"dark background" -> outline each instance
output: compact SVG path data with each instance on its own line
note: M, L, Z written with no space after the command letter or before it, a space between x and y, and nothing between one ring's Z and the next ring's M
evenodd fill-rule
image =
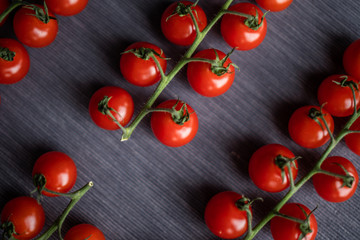
M316 94L320 81L332 74L343 74L342 57L344 51L349 44L360 37L360 9L358 0L295 0L289 8L281 12L267 14L268 32L263 44L251 51L235 52L230 59L240 67L233 85L227 93L215 98L202 97L192 90L186 79L186 71L182 70L160 96L156 104L166 99L179 97L191 105L198 114L200 127L196 137L190 144L179 148L169 148L158 142L152 134L149 116L144 119L127 142L120 142L121 133L99 129L90 119L87 108L90 97L100 87L111 85L119 86L127 90L133 97L138 112L156 86L145 88L133 86L123 79L119 69L120 52L135 41L148 41L161 47L170 59L168 66L168 72L185 51L185 47L174 46L163 37L160 27L161 14L172 1L154 0L118 1L112 0L90 1L86 9L78 15L70 17L59 17L59 32L55 41L49 46L41 49L27 48L31 59L31 68L27 76L19 83L1 86L0 125L0 207L15 196L28 195L33 188L31 177L32 166L40 155L53 150L65 152L74 160L78 169L78 178L74 189L79 188L91 180L96 184L83 198L68 216L63 228L63 234L73 225L84 222L91 223L101 229L108 239L218 239L208 231L203 219L205 205L212 196L221 191L232 190L252 198L259 196L264 197L265 203L257 202L254 207L255 223L267 213L285 193L270 194L257 189L248 176L248 161L254 151L264 144L277 143L285 145L297 155L304 156L299 163L299 176L309 171L324 150L325 146L315 150L304 149L292 142L288 135L287 123L292 112L299 107L317 103ZM319 226L318 239L358 239L359 234L360 196L358 191L348 202L335 204L322 201L309 181L290 201L303 203L311 209L319 206L315 213ZM222 39L218 23L204 40L198 49L215 48L227 52L231 49ZM68 202L62 198L45 198L43 204L47 217L47 227L57 217ZM225 1L220 0L202 1L198 2L210 20ZM340 155L349 159L360 170L359 157L352 153L342 141L331 155ZM10 18L0 30L0 37L14 37ZM268 224L254 239L272 239ZM337 133L345 121L335 118ZM55 233L51 239L58 239Z

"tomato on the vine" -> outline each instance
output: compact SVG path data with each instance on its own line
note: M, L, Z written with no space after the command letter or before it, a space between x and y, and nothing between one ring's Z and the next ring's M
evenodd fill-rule
M343 157L337 156L333 156L328 158L321 164L321 169L332 173L339 174L344 176L348 176L345 181L338 177L332 176L322 173L318 173L312 177L313 185L319 196L328 201L333 202L342 202L347 200L352 197L356 190L359 180L358 174L354 165L347 159Z
M235 76L235 68L232 63L232 61L228 58L226 54L221 51L213 49L207 49L199 52L194 55L193 58L199 58L213 60L217 61L213 64L202 61L197 61L188 63L187 72L187 76L189 83L194 90L198 93L204 96L209 97L213 97L218 96L226 92L231 86L234 80ZM224 62L221 60L226 60Z
M226 192L221 192L212 197L206 206L204 216L205 222L210 231L217 236L224 239L230 239L237 238L241 236L248 230L248 224L247 211L239 209L236 203L244 197L236 192L228 191L224 191ZM249 206L249 207L251 211L251 206Z
M299 145L306 148L316 148L321 146L330 140L330 135L323 120L322 121L321 114L323 117L332 134L334 130L334 122L332 116L326 110L321 108L317 106L305 106L298 109L292 114L288 124L289 133L291 138L295 142Z
M307 207L302 204L298 203L287 203L280 209L280 213L297 219L304 220L308 219L307 223L303 226L310 232L300 238L303 233L300 229L300 223L278 216L276 216L271 220L270 225L272 235L275 240L314 240L317 234L317 228L318 228L316 219L314 215Z
M190 142L195 136L197 132L198 128L198 118L196 113L191 106L181 101L172 99L173 100L168 100L159 104L156 109L176 110L177 114L176 119L171 113L163 111L153 111L151 118L151 127L154 134L157 139L162 143L167 146L174 147L179 147L184 145ZM178 123L175 121L179 121Z
M40 156L36 161L33 168L32 175L36 186L41 188L44 187L49 190L56 192L62 193L66 193L70 191L75 184L77 176L77 171L76 166L74 162L69 156L62 152L52 151L53 152L48 152ZM41 193L46 196L59 196L54 194L50 193L45 190L44 189ZM40 183L36 181L45 181L45 186L38 186L43 184L43 182Z
M355 78L359 80L360 80L360 39L358 39L348 46L344 53L343 58L343 63L345 71L350 75Z
M163 72L165 73L167 64L166 57L161 49L155 45L147 42L136 42L127 47L123 53L120 60L120 69L122 74L127 81L137 86L146 87L154 84L158 82L161 78L160 71L151 55L155 57L159 63Z
M13 199L6 203L1 213L1 218L2 228L4 228L4 233L11 234L8 238L13 237L19 240L27 240L32 239L40 233L45 223L45 215L42 206L33 198L25 196L21 196Z
M289 7L293 0L256 0L257 4L264 9L269 11L276 12L281 11Z
M47 46L52 43L55 39L57 35L58 29L58 23L56 19L54 14L49 11L47 15L43 6L37 5L33 5L29 6L24 6L19 9L15 14L13 21L13 26L15 34L18 40L24 44L31 47L38 47L38 48ZM38 11L33 10L36 8ZM37 11L38 17L36 14Z
M169 41L177 45L186 46L191 45L194 41L196 37L196 30L195 25L191 17L190 10L195 19L200 31L202 31L207 25L207 18L205 13L201 7L189 1L179 1L173 3L169 6L167 8L162 15L161 22L161 28L164 35Z
M298 172L297 161L295 155L287 148L279 144L268 144L258 149L252 156L249 163L249 173L250 177L256 186L265 191L272 192L279 192L284 190L290 186L290 177L288 164L290 166L293 180L295 180Z
M267 23L265 18L263 18L264 15L260 8L255 5L251 3L246 2L242 2L229 7L231 8L228 10L253 16L251 19L246 17L228 13L223 16L221 23L221 33L224 39L230 46L239 50L249 50L259 46L264 39L266 35L267 29Z
M54 14L56 14L64 16L70 16L75 15L81 12L87 6L88 0L60 0L62 1L56 0L45 0L48 7Z
M83 239L90 240L105 240L105 237L103 233L96 227L90 224L86 224L82 223L84 224L79 224L71 228L65 235L64 240L85 240Z
M90 100L89 107L89 111L91 118L98 127L108 130L116 130L120 128L116 123L109 115L105 114L99 110L99 103L102 103L103 106L106 105L106 107L111 113L116 120L123 126L127 125L130 121L133 115L134 111L134 103L132 98L130 94L125 90L119 87L113 86L105 86L96 91L92 96Z
M28 72L30 67L30 59L27 51L23 45L17 41L13 39L0 39L0 84L12 84L18 82L24 78Z
M0 14L4 12L9 6L10 4L9 0L0 0ZM2 21L1 20L0 25L1 27L4 23L7 17Z
M349 149L356 154L360 156L360 133L351 133L345 136L345 142ZM359 118L350 126L350 130L355 131L360 131L360 118Z
M331 75L322 81L318 89L318 100L320 104L325 109L333 116L340 117L344 117L352 115L354 112L354 97L353 92L351 88L353 88L355 94L356 104L359 108L360 99L360 95L358 87L359 81L354 78L350 76L344 75Z

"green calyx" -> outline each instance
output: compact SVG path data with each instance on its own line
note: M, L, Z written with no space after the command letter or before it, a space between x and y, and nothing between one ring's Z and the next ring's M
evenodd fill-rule
M235 206L240 210L245 211L250 211L250 206L256 201L263 201L263 199L259 197L252 200L244 196L243 197L239 199L235 202Z
M255 31L259 29L263 24L265 17L265 15L269 12L265 12L261 18L259 24L259 15L257 10L256 9L256 14L255 16L251 15L245 19L244 24L248 27Z
M178 2L176 7L171 15L166 18L166 22L167 21L172 17L176 15L183 17L189 15L193 11L197 16L197 14L196 10L192 10L192 8L196 6L199 1L200 0L197 0L194 4L186 5L184 3L180 2Z
M149 60L153 55L157 56L162 59L169 60L169 58L164 58L160 55L164 52L157 53L154 49L141 47L136 49L131 49L123 52L120 54L131 53L135 55L135 56L144 60Z
M354 177L350 175L349 171L342 165L339 163L335 162L331 163L334 164L338 166L344 171L345 175L340 175L334 174L330 172L328 172L328 175L341 178L343 181L343 183L341 187L339 188L345 187L352 188L354 183L355 179Z
M172 107L171 112L170 111L173 120L176 124L181 125L182 125L188 121L189 121L190 117L190 114L188 110L187 104L183 102L181 103L183 104L179 110L176 110L176 107L180 101L178 100L174 106Z
M321 119L322 121L324 116L322 112L322 108L321 106L320 111L315 108L311 108L309 111L308 116L316 122L322 129L323 130L324 130L323 126L320 121Z
M103 115L107 115L108 111L112 110L113 109L108 106L108 105L111 98L112 97L104 96L104 97L98 104L98 111L100 111Z
M44 175L42 174L35 174L33 178L33 183L37 189L37 190L39 194L40 196L41 194L41 193L45 188L46 183L46 179Z
M24 8L27 8L34 11L34 14L31 14L41 21L46 24L50 22L51 19L56 20L56 18L54 17L49 16L48 8L45 1L44 2L44 9L41 8L33 4L29 4L24 6Z
M302 157L298 156L293 158L289 158L281 155L278 155L275 159L275 165L277 165L281 170L281 176L284 183L285 179L285 169L287 166L289 173L291 170L291 166L295 167L296 168L294 161L299 159Z
M233 48L221 61L216 50L214 48L215 56L216 54L216 58L211 64L211 71L218 76L221 76L227 73L231 73L229 70L230 67L233 66L238 69L239 69L237 65L232 63L228 64L225 68L225 63L233 52L234 52L235 48Z
M299 207L306 217L306 219L301 223L300 223L299 227L302 233L299 237L299 239L297 240L302 240L308 234L312 232L313 231L310 226L310 221L309 219L310 217L317 208L317 207L308 214L306 212L300 205L296 205Z
M5 60L6 61L13 61L16 54L15 52L9 50L8 48L0 47L0 58Z
M357 92L359 89L358 83L355 82L351 80L348 80L348 76L344 75L345 76L341 76L342 80L340 82L336 81L332 81L336 84L342 87L349 87L356 90Z
M8 221L4 222L1 226L1 229L3 229L2 238L3 239L14 239L13 235L14 235L18 234L16 233L14 224L10 221Z

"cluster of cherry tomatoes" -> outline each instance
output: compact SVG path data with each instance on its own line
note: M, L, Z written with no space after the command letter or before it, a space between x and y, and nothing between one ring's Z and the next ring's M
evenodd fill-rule
M55 197L60 196L68 197L72 199L78 198L83 193L69 194L76 182L77 174L77 169L75 163L69 156L64 153L56 151L52 151L44 154L39 157L34 164L32 173L33 181L39 196ZM45 223L45 214L43 208L39 202L43 197L37 199L27 196L20 196L9 201L3 208L1 212L1 225L4 231L3 235L11 239L28 240L34 238L41 233ZM86 239L101 240L105 240L103 233L96 227L90 224L83 223L72 227L65 235L64 240L81 240ZM56 221L52 227L60 227L60 222ZM48 237L39 239L47 239Z

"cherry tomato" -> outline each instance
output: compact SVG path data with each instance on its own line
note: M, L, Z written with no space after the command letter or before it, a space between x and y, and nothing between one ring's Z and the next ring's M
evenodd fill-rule
M40 174L44 176L46 180L45 187L50 190L61 193L66 193L70 191L75 184L77 176L77 171L76 166L73 160L67 155L61 152L54 151L48 152L40 156L35 163L32 173L33 179L35 175ZM43 195L54 197L59 196L42 190Z
M159 70L154 60L149 56L149 50L155 51L155 57L159 63L164 73L166 70L167 63L165 55L161 49L155 45L150 43L144 42L136 42L127 47L121 57L120 62L120 69L122 74L127 81L137 86L145 87L152 85L156 83L161 79L161 75ZM161 57L157 56L156 54L160 55Z
M45 215L42 207L35 199L30 197L22 196L13 199L6 203L1 213L1 220L2 224L6 224L11 222L15 228L15 233L12 234L12 236L19 240L25 240L32 239L40 233L45 223Z
M348 159L341 157L337 156L333 156L326 159L321 166L323 170L337 174L344 175L348 174L353 177L353 182L348 186L344 185L344 181L340 178L335 177L320 173L314 175L312 179L314 187L317 192L319 196L328 201L333 202L342 202L347 200L352 197L356 190L358 184L359 178L356 169L352 163Z
M301 235L300 224L294 221L286 219L282 217L276 216L271 220L270 225L272 235L275 240L299 240ZM287 203L281 208L279 212L286 215L299 219L305 220L307 217L303 211L304 210L308 216L311 212L307 207L299 203ZM311 214L309 218L309 225L312 232L307 234L300 240L314 240L316 236L317 232L317 222L314 214Z
M358 86L359 81L350 76L342 75L332 75L323 80L318 89L318 101L332 116L341 117L351 116L354 112L354 97L351 88L349 84L352 84L355 92L356 104L359 107L360 99L360 95L359 90L356 90Z
M269 11L276 12L281 11L289 7L293 0L256 0L257 4L264 9Z
M265 18L264 18L261 26L256 30L254 30L246 25L245 24L247 18L239 16L232 14L225 14L222 19L221 24L221 33L224 39L232 48L236 47L237 50L249 50L259 46L264 39L266 35L267 27L267 23ZM247 14L254 16L258 13L258 23L256 24L261 24L261 19L264 13L257 6L251 3L246 2L242 2L229 7L229 10Z
M90 100L89 107L89 112L91 117L95 124L101 128L108 130L116 130L120 128L112 119L111 117L100 112L98 108L98 104L106 97L110 98L108 102L108 107L112 109L111 112L114 118L123 126L129 123L133 115L134 111L134 104L131 95L125 90L119 87L113 86L107 86L102 88L101 88L94 93Z
M292 115L289 121L288 126L290 136L294 142L303 147L308 148L316 148L321 146L330 140L330 135L323 121L320 117L316 117L318 113L322 112L326 122L331 132L335 131L334 130L334 122L332 116L324 109L320 110L320 107L316 106L305 106L296 110ZM314 117L310 117L311 114Z
M345 142L349 149L356 154L360 156L360 133L351 133L345 136ZM356 131L360 131L360 118L359 118L350 126L350 130Z
M244 197L239 194L231 191L224 191L226 192L221 192L212 197L206 206L204 216L206 225L212 233L221 238L226 239L230 239L237 238L241 236L247 231L248 227L247 212L239 209L236 205L236 202Z
M284 190L290 186L290 179L288 167L284 165L283 170L279 167L285 164L283 159L294 159L295 157L293 153L287 148L279 144L268 144L258 149L252 156L249 163L249 173L250 177L256 186L265 191L272 192L279 192ZM295 180L298 172L297 163L296 159L290 164L293 178ZM281 173L284 171L284 174Z
M10 4L9 0L0 0L0 14L2 13L8 8ZM2 26L6 20L7 18L7 17L2 21L0 22L0 26Z
M55 39L58 31L58 23L56 19L49 19L48 23L44 23L35 16L34 17L35 11L26 7L21 7L15 14L13 21L13 25L15 34L19 41L28 46L33 47L38 47L38 48L47 46L52 43ZM45 12L43 6L35 5L40 8ZM49 12L49 17L55 17L50 11Z
M360 80L360 39L358 39L348 46L344 53L343 58L343 63L345 71L350 75L359 80Z
M65 16L70 16L75 15L81 12L87 6L88 0L60 0L62 1L56 0L45 0L48 7L54 14Z
M231 86L234 80L235 76L235 69L229 57L224 63L220 64L221 60L225 58L226 54L218 50L212 49L207 49L199 52L192 57L195 58L201 58L208 59L212 60L219 59L217 66L211 65L210 63L202 62L189 62L187 69L187 77L190 84L193 89L198 93L204 96L209 97L213 97L218 96L226 92ZM212 67L220 67L224 69L220 72L218 69L215 69ZM224 71L227 66L228 69Z
M185 104L187 108L190 115L188 120L182 124L175 123L173 119L171 114L167 112L153 112L151 118L151 127L153 132L155 136L159 141L165 145L172 147L179 147L184 145L190 142L195 136L197 132L198 128L198 118L195 112L191 106L183 102L176 100L168 100L158 105L157 108L173 109L174 105L176 110L180 110L183 106Z
M105 240L105 237L103 233L96 227L90 224L78 224L70 229L66 234L64 238L64 240L85 240L83 239L90 240Z
M188 1L179 1L173 3L166 9L162 15L161 22L161 28L164 35L169 41L177 45L186 46L191 45L194 41L196 37L196 30L195 25L189 13L184 12L185 6L193 5L195 3ZM203 10L200 6L196 5L191 7L191 11L193 14L199 27L199 30L202 31L207 25L207 19L206 15ZM178 8L179 12L176 11Z
M0 52L2 53L0 59L0 84L12 84L18 82L24 78L27 74L29 70L30 66L30 59L27 51L22 44L17 41L13 39L0 39Z

